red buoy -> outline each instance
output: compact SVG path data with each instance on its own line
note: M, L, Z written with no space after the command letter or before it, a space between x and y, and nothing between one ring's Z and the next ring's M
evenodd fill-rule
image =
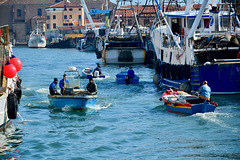
M20 71L22 67L22 63L18 58L13 55L12 55L9 61L11 63L16 67L17 71Z
M8 78L12 78L16 75L17 71L16 67L12 64L8 62L7 62L4 67L3 70L4 77L5 76Z

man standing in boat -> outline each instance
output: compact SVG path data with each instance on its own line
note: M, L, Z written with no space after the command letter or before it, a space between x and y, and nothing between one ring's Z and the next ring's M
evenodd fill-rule
M207 84L207 81L204 81L202 86L199 88L200 100L202 102L205 100L209 102L210 101L211 89Z
M100 76L102 74L101 65L100 67L99 63L97 63L97 66L94 70L94 74L96 70L97 72L98 70L99 74Z
M69 83L69 80L68 82L67 77L65 73L63 76L63 79L60 81L59 86L61 90L61 94L64 95L64 91L67 83Z
M92 95L96 95L97 93L97 86L94 82L92 78L91 79L90 77L89 82L86 88L87 93Z
M57 92L57 88L58 80L57 78L54 78L54 80L50 85L49 89L50 93L50 95L59 95L61 94Z

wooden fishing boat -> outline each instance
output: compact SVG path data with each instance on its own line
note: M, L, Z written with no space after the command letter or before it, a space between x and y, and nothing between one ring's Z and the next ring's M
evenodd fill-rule
M200 102L199 97L199 96L189 94L183 91L179 91L173 90L169 89L171 90L166 90L162 96L163 97L159 100L163 100L169 112L180 113L189 114L189 115L198 113L213 112L218 105L216 102L210 102L204 101L206 102Z
M130 78L128 75L127 71L122 71L116 75L116 80L117 84L138 84L139 82L139 77L136 75L134 75L134 78Z
M65 108L78 109L83 109L87 107L87 105L93 105L96 103L98 96L87 93L88 92L80 88L80 75L76 67L68 67L68 71L63 72L67 75L69 83L66 84L65 87L64 95L48 95L48 98L51 106L61 109L67 107Z

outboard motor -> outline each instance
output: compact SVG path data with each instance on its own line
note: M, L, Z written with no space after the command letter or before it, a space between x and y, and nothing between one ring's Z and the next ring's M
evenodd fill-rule
M127 85L130 84L130 79L129 75L126 75L125 78L125 82Z

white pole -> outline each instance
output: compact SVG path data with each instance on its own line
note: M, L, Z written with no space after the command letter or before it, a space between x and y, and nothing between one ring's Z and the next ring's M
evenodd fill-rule
M83 6L85 13L86 14L88 19L90 23L92 28L95 28L95 24L94 26L93 21L89 13L88 9L84 0L80 0L80 1ZM85 25L86 25L86 24L85 23Z
M187 39L191 38L191 36L192 38L195 31L197 29L197 25L198 26L201 19L202 15L203 14L207 4L208 0L204 0L198 13L196 18L195 19L193 24L189 32Z

